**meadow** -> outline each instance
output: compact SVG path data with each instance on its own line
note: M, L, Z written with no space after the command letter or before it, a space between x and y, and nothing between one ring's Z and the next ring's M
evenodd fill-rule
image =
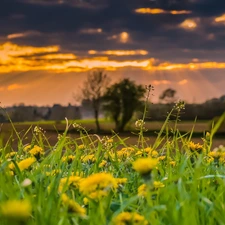
M225 224L224 212L225 208L225 147L214 140L217 130L225 118L224 113L214 126L207 132L201 132L208 130L206 123L196 122L192 124L176 122L169 123L169 115L163 123L153 122L149 124L141 120L136 121L132 132L136 135L132 142L130 140L131 132L124 135L113 132L100 135L91 132L91 127L86 124L67 120L63 123L41 124L10 124L2 126L0 157L0 225L89 225L176 225ZM154 131L154 137L147 136L147 128ZM59 131L52 141L50 125L53 131ZM224 143L224 139L220 139L220 143ZM198 134L197 140L194 133ZM76 133L71 133L74 129Z

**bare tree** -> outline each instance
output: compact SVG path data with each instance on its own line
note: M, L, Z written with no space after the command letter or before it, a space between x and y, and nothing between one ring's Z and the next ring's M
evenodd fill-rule
M163 101L168 104L175 102L176 98L175 99L176 91L176 90L169 88L165 90L164 90L162 94L160 95L159 99Z
M91 102L93 108L97 132L101 131L100 130L99 118L99 114L101 103L102 97L104 94L110 82L110 78L105 74L103 70L95 70L88 74L87 80L83 83L82 92L82 98Z

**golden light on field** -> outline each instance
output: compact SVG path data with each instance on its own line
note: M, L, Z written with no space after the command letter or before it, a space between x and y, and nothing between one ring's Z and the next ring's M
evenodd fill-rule
M192 11L184 10L166 10L158 8L137 8L136 10L135 8L135 12L139 14L171 14L175 15L180 14L190 14L191 12Z
M223 22L225 22L225 14L222 15L218 17L216 17L214 21L218 23Z
M196 24L195 20L191 19L187 19L183 21L180 25L181 28L189 30L195 30L193 29L197 28L197 22Z
M123 56L139 55L147 55L148 53L148 51L144 50L114 50L100 51L94 50L90 50L87 52L91 55L99 54L108 55Z

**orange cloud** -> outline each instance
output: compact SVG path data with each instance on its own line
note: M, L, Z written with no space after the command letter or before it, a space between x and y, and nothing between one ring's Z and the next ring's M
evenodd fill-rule
M17 84L12 84L8 86L7 89L9 91L11 91L17 89L23 88L24 86Z
M180 14L190 14L191 12L192 11L184 10L166 10L158 8L137 8L139 9L135 9L135 12L139 14L171 14L175 15Z
M16 33L7 35L7 39L12 39L21 38L25 37L30 36L40 35L40 32L36 31L34 31L30 30L32 31L28 31L21 33Z
M87 34L93 34L102 33L102 29L100 28L88 28L86 29L82 29L81 28L80 33Z
M189 63L181 63L161 62L154 58L150 58L139 60L123 60L119 59L113 60L109 59L107 56L101 57L87 58L80 58L71 53L61 53L58 46L35 47L29 46L21 46L7 42L7 43L0 45L0 73L16 72L21 71L43 70L47 71L62 72L84 72L93 69L97 68L101 68L107 70L115 70L126 67L137 68L144 70L155 71L190 70L213 69L225 69L225 62L205 62L193 61ZM141 54L146 55L144 54L148 53L143 50L138 50L142 52L138 52L134 50L122 51L117 51L110 50L106 51L102 51L107 55L128 55ZM88 54L97 54L100 52L93 50Z
M88 53L92 55L99 54L108 55L123 56L139 55L147 55L148 53L148 51L144 50L111 50L103 51L89 50Z
M184 29L189 30L195 30L193 29L197 28L197 22L193 19L187 19L183 21L179 26Z
M155 80L151 82L155 85L169 84L172 82L168 80Z
M120 34L111 36L107 38L110 40L114 39L121 43L125 43L129 42L130 38L130 37L129 33L125 32L121 32Z
M187 79L184 79L178 82L179 85L183 85L189 82L188 81Z
M214 21L218 23L222 23L221 22L225 23L225 14L224 14L220 16L215 18Z

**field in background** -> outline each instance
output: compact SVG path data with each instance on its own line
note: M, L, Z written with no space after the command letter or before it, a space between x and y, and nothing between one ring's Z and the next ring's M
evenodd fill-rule
M16 130L20 135L23 140L23 144L30 143L33 136L33 131L35 126L40 126L45 132L45 134L50 144L53 145L58 141L58 134L64 132L66 125L66 121L41 121L37 122L31 122L15 123L14 126ZM202 143L202 139L204 132L210 130L210 121L200 121L196 122L188 121L183 121L178 124L178 128L181 133L190 133L193 128L192 141ZM154 142L157 134L163 125L163 121L154 121L150 122L146 122L145 126L147 130L144 135L146 136L147 144L151 146ZM0 135L1 141L1 145L4 146L10 138L12 135L13 137L12 146L16 147L18 142L18 138L13 131L13 126L9 123L5 123L1 125L1 131ZM125 143L129 145L133 145L137 144L138 134L137 136L138 131L135 130L134 121L128 125L125 132L119 134L120 138L126 140ZM76 123L80 124L84 127L94 140L96 139L95 132L95 122L92 118L87 120L81 120L69 121L70 124ZM102 133L97 135L101 137L106 136L112 136L116 133L113 132L114 128L114 124L110 121L105 120L101 119L100 124L102 129ZM222 136L216 136L213 141L213 147L221 145L225 145L225 140L220 137ZM67 135L75 139L79 138L79 133L71 126ZM171 128L175 125L171 122L170 124Z

